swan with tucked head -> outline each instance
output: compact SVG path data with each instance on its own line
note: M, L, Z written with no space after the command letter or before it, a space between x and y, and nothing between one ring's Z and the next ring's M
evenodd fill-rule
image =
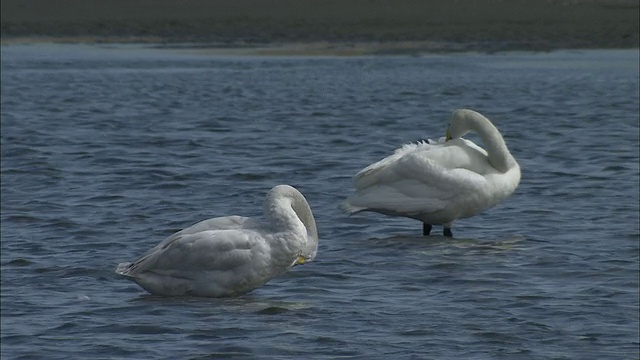
M518 163L510 153L502 136L490 120L477 112L466 109L461 109L454 112L449 122L445 138L437 142L424 142L404 145L389 156L365 168L356 174L354 178L355 193L341 204L341 208L350 213L365 211L371 211L393 216L407 217L423 222L423 235L429 235L433 225L444 225L444 236L452 236L451 226L455 220L474 216L506 199L514 192L520 182L520 169ZM476 132L487 150L461 137L469 132Z
M172 235L132 263L120 263L115 272L133 281L152 294L167 296L178 296L185 295L211 297L221 297L236 296L253 290L295 265L311 261L317 256L318 234L315 220L308 202L299 191L289 185L278 185L271 189L266 197L263 221L241 216L218 217L202 221Z

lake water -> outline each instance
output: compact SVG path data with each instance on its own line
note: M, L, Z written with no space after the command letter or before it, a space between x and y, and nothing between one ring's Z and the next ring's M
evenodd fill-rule
M639 355L639 82L637 50L353 57L238 57L136 46L10 45L2 46L2 313L2 359L215 359L219 358L366 359L637 359ZM444 136L446 120L454 108L474 108L494 120L522 168L522 182L510 199L481 215L454 223L454 238L422 237L420 222L370 213L347 217L337 206L351 191L351 177L363 167L386 156L403 143ZM316 261L295 268L245 296L231 299L157 298L113 273L117 262L132 260L175 231L206 218L234 214L259 217L265 192L280 182L296 186L307 198L317 219L321 240Z

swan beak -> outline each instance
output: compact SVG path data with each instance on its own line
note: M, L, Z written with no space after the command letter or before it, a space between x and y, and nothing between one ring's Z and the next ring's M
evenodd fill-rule
M296 260L295 259L294 265L303 265L306 261L306 260L303 256L299 255Z
M447 130L446 132L445 141L449 141L452 140L452 137L449 131Z

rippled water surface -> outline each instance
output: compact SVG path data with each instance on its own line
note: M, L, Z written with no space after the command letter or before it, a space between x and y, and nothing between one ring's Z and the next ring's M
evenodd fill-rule
M134 358L143 359L267 358L452 359L638 359L639 176L638 51L565 51L549 53L471 54L406 57L236 57L154 48L47 45L2 46L2 359ZM479 216L455 222L453 240L439 236L422 237L419 222L373 214L346 217L336 206L351 192L351 175L406 142L443 136L448 115L459 107L471 107L490 117L502 132L524 172L520 186L509 200ZM114 275L116 263L133 259L175 231L206 218L233 214L259 216L265 191L282 182L297 186L310 202L322 236L316 261L295 268L247 295L232 299L165 298L150 296L133 283Z

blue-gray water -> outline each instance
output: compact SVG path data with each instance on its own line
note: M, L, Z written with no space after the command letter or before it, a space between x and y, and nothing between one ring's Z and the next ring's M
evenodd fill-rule
M114 359L305 358L324 359L638 359L639 181L638 51L562 51L550 53L464 54L414 57L403 56L342 58L224 57L150 48L48 45L2 46L2 359ZM346 217L336 206L351 192L351 175L407 142L444 136L446 117L459 107L471 107L490 117L502 132L523 170L521 185L510 199L484 214L454 223L454 240L437 236L423 238L419 222L373 214ZM175 231L205 218L234 214L258 217L266 191L280 182L294 185L307 197L316 216L321 238L317 261L296 268L247 295L232 299L165 298L150 296L133 283L114 275L116 263L133 259Z

